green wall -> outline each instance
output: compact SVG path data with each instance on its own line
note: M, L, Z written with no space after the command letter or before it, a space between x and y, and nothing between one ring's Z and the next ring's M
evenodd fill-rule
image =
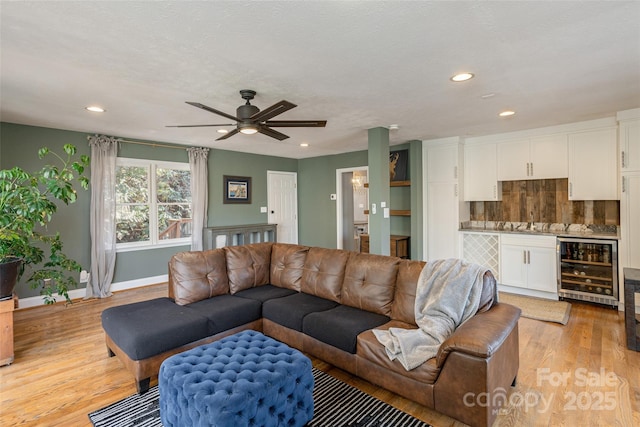
M297 172L297 160L211 149L209 153L209 225L229 225L267 222L267 215L259 212L260 206L267 206L266 170ZM81 154L90 154L86 133L29 126L0 122L0 168L5 169L17 166L30 171L40 169L45 163L37 157L39 147L46 146L57 152L61 152L63 144L70 143L76 146ZM53 232L60 231L66 254L80 262L84 269L90 270L90 247L89 224L90 191L81 191L77 203L60 207L49 228ZM167 274L167 261L176 252L189 250L189 246L174 247L124 252L117 255L113 282L117 283ZM180 149L121 143L118 156L166 161L188 162L187 149ZM222 200L222 177L226 174L252 177L252 203L248 205L223 205ZM16 288L19 298L38 296L39 290L30 289L26 282L28 270Z
M305 245L332 248L337 248L336 201L330 200L330 195L336 192L336 169L365 166L368 164L367 151L358 151L344 154L303 159L299 160L298 171L299 243Z
M330 200L330 194L336 193L336 169L366 166L368 162L368 151L362 151L297 160L285 158L211 149L209 153L209 195L208 226L267 223L267 214L260 213L260 206L267 206L267 170L298 172L298 201L299 243L304 245L336 248L336 201ZM64 143L75 144L81 154L89 154L87 139L88 133L29 126L0 122L0 168L4 169L19 165L27 170L39 169L44 164L37 158L37 151L42 145L59 152ZM89 208L90 191L80 191L77 203L69 206L61 206L50 227L53 232L59 231L64 242L65 252L78 261L88 270L90 266ZM123 282L166 274L168 259L176 252L189 250L188 246L125 252L117 255L114 282ZM178 149L121 143L118 156L158 160L188 162L187 150ZM223 175L247 176L252 178L252 203L248 205L223 204ZM403 208L415 198L402 189L396 194L392 194L390 202ZM402 217L397 224L392 221L392 233L408 234L408 219ZM38 291L29 289L23 280L16 289L21 298L39 295ZM407 148L403 145L391 147L391 150ZM417 253L412 250L412 254L415 259Z

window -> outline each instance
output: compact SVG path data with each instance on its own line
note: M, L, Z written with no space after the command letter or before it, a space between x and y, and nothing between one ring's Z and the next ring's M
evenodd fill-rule
M124 158L118 158L116 164L116 241L118 250L137 249L144 247L171 246L189 244L192 231L191 209L190 172L188 163L164 162Z

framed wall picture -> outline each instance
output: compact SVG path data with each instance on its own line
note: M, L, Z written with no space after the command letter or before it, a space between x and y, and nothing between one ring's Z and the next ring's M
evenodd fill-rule
M223 204L251 204L251 177L244 177L223 175L223 179L224 189L223 187L224 197Z
M404 150L392 151L389 155L389 163L390 181L406 181L408 176L407 172L408 154L408 150Z

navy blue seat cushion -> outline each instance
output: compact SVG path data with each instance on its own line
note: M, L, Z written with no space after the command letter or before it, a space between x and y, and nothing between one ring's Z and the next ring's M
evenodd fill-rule
M350 353L355 354L357 345L357 336L364 331L378 327L388 322L390 318L383 315L362 310L349 306L341 305L337 307L323 312L311 313L304 318L302 332L320 341L333 346Z
M209 335L215 334L252 322L261 318L261 303L255 300L237 297L233 295L226 294L210 298L186 305L187 308L200 315L204 316L208 319Z
M284 297L290 295L297 293L295 290L289 289L268 284L264 285L255 287L241 291L237 292L234 296L256 300L262 302L262 303L266 301L271 299Z
M297 331L302 331L303 319L311 313L323 311L331 309L339 305L336 302L301 292L281 298L273 299L264 302L262 309L262 317L278 324Z
M176 304L169 298L158 298L156 299L108 308L102 312L102 326L108 336L133 360L141 360L201 339L209 335L208 319L197 312Z

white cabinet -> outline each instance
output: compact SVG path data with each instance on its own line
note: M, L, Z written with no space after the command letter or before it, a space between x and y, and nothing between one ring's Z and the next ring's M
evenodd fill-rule
M617 185L617 152L616 127L568 134L569 180L569 200L618 200Z
M620 157L621 170L623 173L633 171L640 171L640 119L621 121L619 125Z
M622 176L622 182L620 206L621 222L621 250L622 267L635 268L640 268L640 171L632 173L627 173Z
M556 241L555 236L542 236L502 234L500 241L500 266L501 270L500 279L501 284L513 287L542 292L557 294L557 274Z
M502 199L502 192L501 183L498 182L497 175L496 143L484 143L482 144L465 144L464 151L464 201L496 201Z
M424 159L426 184L425 183L426 195L425 201L426 223L425 232L426 248L425 259L439 259L459 257L458 240L458 233L460 222L469 220L469 206L463 202L461 189L459 185L462 159L462 146L457 138L447 138L447 140L435 142L425 141Z
M497 143L497 180L502 181L561 178L568 178L567 141L567 134L557 134Z

